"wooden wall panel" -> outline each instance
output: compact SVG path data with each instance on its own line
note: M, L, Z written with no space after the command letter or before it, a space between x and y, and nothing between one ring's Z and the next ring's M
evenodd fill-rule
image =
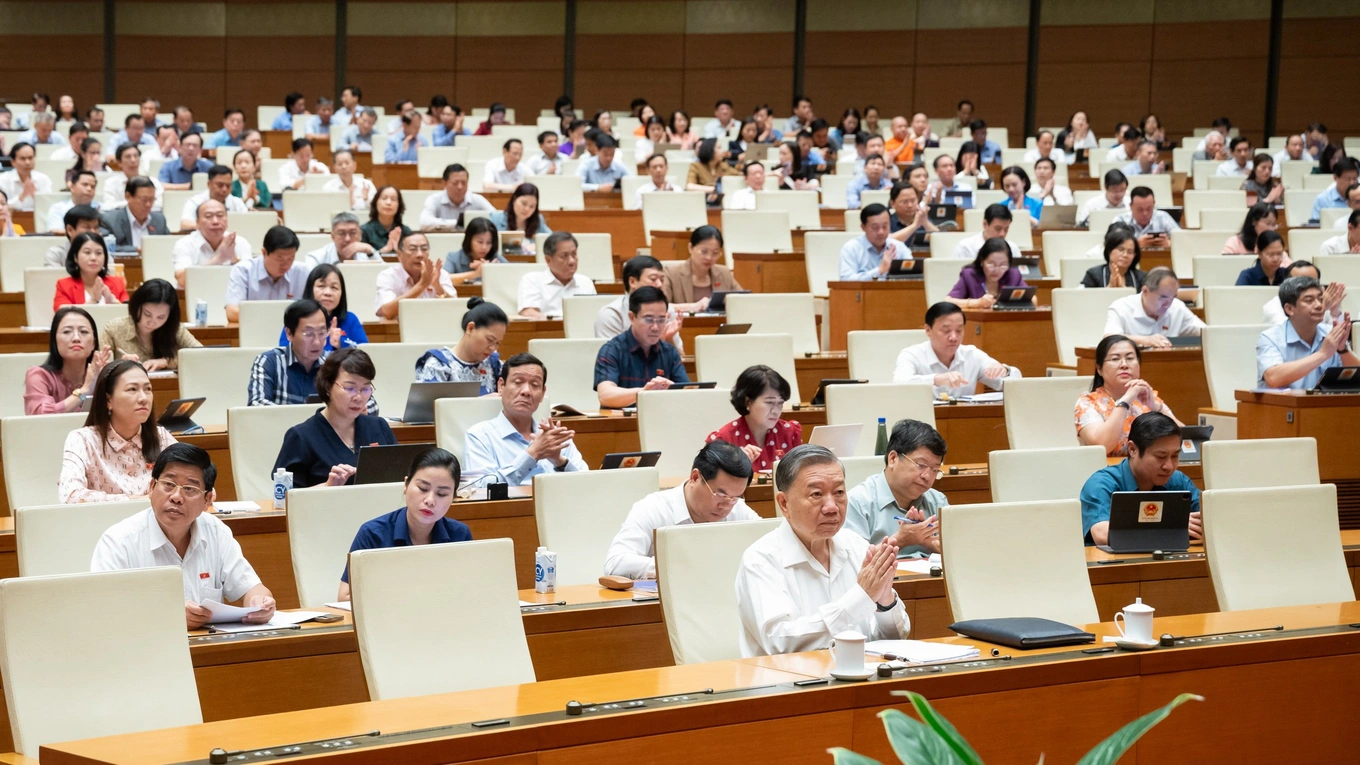
M687 34L684 41L684 78L683 107L693 116L712 116L715 102L723 97L732 100L737 114L744 116L759 103L769 103L779 113L786 113L792 96L793 35L786 33Z
M911 112L914 93L916 36L913 30L895 31L837 31L807 32L805 89L820 114L834 125L847 107L853 106L861 111L869 104L877 106L883 115ZM777 105L779 113L787 111L787 105Z
M4 50L5 62L0 89L0 98L13 98L16 103L28 104L33 91L45 91L55 100L61 94L71 94L82 112L103 99L103 41L100 35L7 34L13 30L0 30L0 50Z
M1188 132L1196 127L1207 126L1217 117L1226 116L1250 139L1260 141L1264 123L1266 69L1268 52L1268 21L1239 20L1166 24L1157 24L1154 30L1150 109L1158 114L1168 132L1175 134Z
M612 34L578 34L574 99L577 107L590 115L600 109L626 110L633 98L644 97L665 117L675 108L682 108L685 74L683 66L685 43L685 35L660 33ZM541 108L551 108L551 103L544 103ZM645 51L645 56L636 55L640 51Z
M1356 72L1360 64L1355 41L1360 38L1360 17L1347 18L1285 19L1283 26L1277 126L1278 134L1300 130L1310 122L1320 121L1328 126L1329 132L1337 140L1346 135L1360 135L1360 111L1355 106L1353 94Z
M974 102L976 115L990 124L1007 127L1016 135L1023 128L1025 89L1025 65L1027 54L1027 29L1007 27L990 29L924 30L917 36L917 46L913 111L923 111L934 118L954 115L958 100L968 98ZM968 50L968 56L960 56L960 50Z
M466 110L486 107L497 101L515 109L521 121L531 123L542 108L549 108L563 90L563 39L559 36L487 36L483 37L459 37L456 51L456 98L451 97ZM428 99L428 95L410 97Z
M1138 121L1147 111L1150 97L1151 57L1153 30L1151 25L1120 25L1046 26L1041 31L1037 108L1038 126L1065 125L1074 111L1086 111L1098 136L1110 136L1117 121ZM1092 48L1100 46L1100 55L1092 56Z

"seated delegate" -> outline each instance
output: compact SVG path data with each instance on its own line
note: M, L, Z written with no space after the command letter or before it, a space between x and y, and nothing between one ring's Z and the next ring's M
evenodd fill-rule
M1141 257L1141 250L1131 228L1123 225L1111 225L1105 234L1102 247L1105 265L1101 266L1093 266L1084 273L1081 283L1082 288L1114 288L1131 287L1136 290L1141 290L1146 280L1146 274L1138 268Z
M959 306L951 302L941 302L930 306L925 315L926 342L904 348L897 357L893 377L893 383L922 383L932 385L935 396L947 395L954 398L973 394L979 382L994 390L1001 390L1004 380L1023 376L1019 369L997 361L975 346L963 344L967 316Z
M578 272L578 242L571 233L563 231L551 234L544 240L544 260L548 266L545 270L527 273L520 279L517 296L517 314L534 319L557 318L562 317L562 301L565 297L597 294L594 285L590 278Z
M786 454L777 471L775 500L785 519L778 527L752 544L742 555L736 579L737 606L741 623L740 647L743 658L828 648L834 635L851 629L871 639L906 639L911 623L892 586L896 571L897 546L889 539L873 546L853 531L844 527L847 508L845 477L841 463L828 448L802 444Z
M772 470L775 464L785 453L803 442L801 421L781 419L784 406L791 395L791 386L778 372L765 365L756 365L743 370L731 391L731 401L739 417L708 435L706 442L724 441L741 449L756 471L766 472Z
M1352 322L1347 314L1342 313L1329 330L1321 326L1328 311L1323 290L1317 280L1310 277L1296 276L1289 279L1280 287L1279 296L1287 320L1262 332L1256 344L1257 386L1265 388L1313 389L1328 369L1334 367L1360 365L1360 360L1350 343Z
M1108 308L1104 335L1125 335L1137 344L1154 348L1169 348L1172 344L1169 338L1200 335L1205 325L1178 297L1179 282L1174 272L1167 267L1157 267L1148 273L1145 283L1139 292L1116 300Z
M304 404L310 396L317 394L316 378L325 356L324 348L329 336L329 315L316 301L303 299L294 302L284 312L286 345L263 352L252 363L247 389L249 406ZM367 408L368 414L376 414L378 410L376 398L370 396Z
M720 230L716 226L702 225L691 233L688 248L689 259L679 261L669 260L663 263L666 279L663 289L667 300L677 312L703 312L707 310L712 294L721 291L740 291L744 289L736 281L731 270L721 264L724 248L724 241Z
M1101 469L1088 478L1080 493L1083 534L1087 545L1108 545L1109 520L1112 496L1115 492L1152 491L1190 492L1192 505L1189 527L1191 540L1203 540L1203 530L1200 509L1200 493L1191 480L1178 469L1182 441L1180 426L1173 418L1162 413L1150 412L1139 416L1132 422L1128 439L1128 457L1118 464Z
M336 265L324 263L313 267L306 277L300 299L316 301L325 310L330 319L324 353L343 347L352 347L368 343L366 332L357 314L348 310L347 293L343 274ZM288 345L286 330L281 330L278 346Z
M1013 218L1011 211L1005 204L996 203L987 206L983 212L983 230L960 239L953 252L952 257L959 260L973 261L986 241L995 238L1006 240L1010 248L1012 257L1021 257L1021 252L1018 246L1007 239Z
M889 211L883 204L873 203L862 208L859 215L862 235L848 241L842 246L839 256L839 276L842 281L866 281L882 279L888 274L893 260L912 259L911 250L902 242L889 236L891 227Z
M1257 236L1257 259L1254 264L1240 273L1235 283L1236 286L1279 286L1283 279L1286 255L1282 236L1277 231L1266 231Z
M1010 243L1000 237L987 240L979 249L972 263L960 269L959 279L946 297L946 301L967 309L990 309L995 305L1003 290L1029 287L1018 269L1012 263L1013 256Z
M58 488L59 501L65 504L125 500L144 497L149 487L150 467L164 448L175 441L168 431L158 425L151 412L153 396L150 379L139 362L124 360L110 361L100 373L93 392L90 409L85 426L72 431L66 435Z
M1120 335L1110 335L1102 338L1095 351L1096 369L1090 391L1079 397L1074 409L1075 426L1081 445L1102 445L1110 456L1119 456L1127 452L1129 430L1134 419L1147 412L1164 413L1180 424L1147 381L1141 379L1141 351L1130 338Z
M1324 332L1329 331L1333 324L1342 317L1344 300L1347 294L1345 284L1333 281L1324 288L1322 298L1324 310L1319 329ZM1275 295L1262 306L1262 324L1277 325L1287 320L1278 290ZM1290 265L1283 268L1286 282L1292 276L1308 276L1322 283L1320 271L1311 261L1300 259L1292 261Z
M655 492L634 503L607 551L603 574L610 576L622 576L637 580L656 579L654 532L663 527L701 523L760 520L760 516L748 507L742 498L753 476L751 462L739 449L723 441L707 443L697 454L687 479L678 486Z
M28 369L25 376L24 401L24 414L29 415L78 412L94 388L100 372L111 356L108 349L100 350L93 318L84 310L75 306L65 306L55 313L49 332L49 350L47 358L39 365Z
M316 393L323 406L312 417L287 430L271 473L283 468L292 474L295 489L320 485L339 486L352 484L355 475L360 446L395 445L397 440L385 419L365 412L373 394L376 371L367 353L357 348L343 348L329 355L316 374Z
M455 498L460 478L460 468L456 457L444 449L432 448L417 454L404 480L405 506L368 521L361 526L352 543L350 553L363 550L470 541L474 538L467 525L446 516ZM351 600L348 563L346 563L340 582L337 600L343 602Z
M149 493L150 507L117 523L104 532L96 546L90 566L92 572L111 571L173 565L181 569L185 602L185 618L188 629L201 628L212 615L202 604L207 601L219 603L240 601L245 607L259 609L242 618L246 623L266 623L273 618L277 603L244 556L229 527L206 510L212 507L217 471L206 451L195 445L174 442L159 452L140 493Z
M626 293L601 307L597 313L594 329L594 337L608 339L628 330L630 326L628 318L628 296L639 287L649 286L664 290L667 284L666 272L661 262L649 255L637 255L622 264L621 274ZM683 355L684 345L680 330L683 320L672 305L668 313L669 320L663 333L663 339L673 344Z
M488 218L478 217L469 222L464 230L464 235L461 248L447 253L444 260L443 270L451 275L450 280L453 285L481 283L483 266L488 263L509 263L501 252L499 232Z
M107 322L100 334L101 343L110 350L111 357L139 361L147 371L177 370L177 355L180 349L202 347L201 343L181 321L180 302L176 289L166 280L153 278L145 281L133 292L128 301L128 315Z
M472 426L467 430L464 453L467 475L488 482L501 482L513 485L532 485L533 476L541 473L585 471L589 469L572 441L573 431L552 420L535 421L534 417L546 394L547 370L541 361L527 352L507 358L501 368L498 389L502 403L502 412L492 419Z
M468 309L462 317L463 333L455 346L432 349L418 359L415 366L415 381L420 382L480 382L480 395L495 394L502 365L498 350L508 327L508 317L499 307L475 296L468 300Z
M265 235L260 256L240 261L231 267L224 301L227 322L238 322L240 318L240 304L245 301L266 300L295 300L303 296L310 267L296 261L296 256L300 243L295 233L289 228L280 225L271 227Z
M398 262L378 274L376 282L375 312L380 318L389 320L398 318L400 301L404 299L432 299L458 297L449 274L430 258L430 246L426 234L413 232L402 236L398 248Z
M668 321L668 306L664 293L653 287L641 287L629 294L629 311L630 329L608 341L600 349L595 360L594 385L602 408L621 408L636 405L638 393L643 390L665 390L674 382L690 382L678 351L673 344L661 341Z
M126 303L128 299L124 279L110 274L108 252L103 238L98 233L87 232L76 235L71 241L65 263L65 270L69 275L56 282L53 303L53 311L65 305Z
M845 527L874 545L888 540L898 549L897 556L903 558L924 557L941 551L940 540L939 510L949 504L945 495L933 488L945 459L947 448L944 438L929 424L904 418L893 425L885 457L885 468L849 491Z

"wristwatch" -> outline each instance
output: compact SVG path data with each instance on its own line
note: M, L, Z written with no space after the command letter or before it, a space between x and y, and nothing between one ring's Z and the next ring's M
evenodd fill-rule
M1128 401L1120 400L1115 403L1115 407L1122 407L1127 410L1131 411L1131 406Z
M877 611L881 613L891 611L898 605L899 601L895 591L894 594L894 598L893 602L886 606L875 603Z

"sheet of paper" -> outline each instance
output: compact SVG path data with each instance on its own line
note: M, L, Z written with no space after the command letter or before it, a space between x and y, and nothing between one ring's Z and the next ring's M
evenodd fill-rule
M977 394L971 396L963 397L963 399L975 403L1000 402L1004 401L1004 395L1002 391Z
M240 622L243 617L260 610L258 607L237 607L209 600L205 600L201 605L212 613L207 623L214 624Z
M657 593L657 580L639 580L634 582L632 590L636 591Z
M551 605L546 603L541 604L527 601L519 600L519 606L522 608L527 607L531 607L543 605Z
M231 513L259 512L260 508L258 503L253 501L216 501L213 506L216 511L220 513L224 512Z
M177 377L177 372L174 370L158 370L147 373L150 379L169 378Z
M212 624L208 629L214 633L241 633L265 631L279 629L279 626L266 623L264 624L249 624L237 622L239 623L219 624ZM286 628L289 625L282 625Z
M979 651L973 645L958 645L912 640L880 640L866 643L865 649L867 653L880 655L890 653L915 663L924 663L965 659L979 656Z
M930 575L931 562L926 559L911 559L909 560L899 560L897 563L897 569L898 573L904 573Z
M334 602L324 603L325 606L336 609L346 611L352 611L351 602L348 601L344 602Z

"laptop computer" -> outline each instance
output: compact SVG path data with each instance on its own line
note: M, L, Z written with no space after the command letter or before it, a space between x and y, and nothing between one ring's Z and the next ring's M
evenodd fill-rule
M354 485L400 482L404 481L412 463L418 455L431 448L436 447L434 443L359 446Z
M206 401L205 397L173 399L157 419L158 424L172 434L179 435L196 428L202 429L190 418L202 405Z
M712 293L708 307L706 312L713 313L725 313L725 302L728 295L733 294L749 294L751 290L735 290L731 291L716 291Z
M829 449L836 455L842 458L854 456L856 446L863 427L863 423L850 423L852 424L815 426L809 439L809 444L823 446Z
M827 386L838 384L865 384L869 380L861 379L824 378L821 381L814 395L809 403L812 406L825 406L825 394Z
M1196 464L1202 461L1202 444L1211 439L1214 427L1210 425L1181 426L1182 446L1180 453L1180 462Z
M1189 492L1160 491L1135 492L1115 492L1112 496L1109 524L1108 544L1099 546L1104 551L1115 553L1149 553L1155 551L1182 551L1188 549L1189 543L1188 521L1191 510L1191 497Z
M723 323L717 329L715 334L720 335L740 335L749 333L752 325L748 323Z
M467 398L480 396L480 382L411 382L405 410L401 422L408 424L428 424L434 422L434 411L435 401L441 398Z
M1308 392L1313 393L1360 393L1360 367L1346 366L1342 367L1334 367L1327 369L1315 388Z
M895 259L890 262L889 272L885 275L887 279L922 279L924 275L924 258L913 258L911 259Z
M1002 311L1009 310L1035 310L1033 299L1037 289L1031 285L1027 287L1016 287L1003 289L992 309Z
M1202 346L1202 338L1197 335L1187 335L1185 336L1177 336L1168 338L1172 347L1179 348L1198 348Z
M658 451L650 451L646 452L610 453L604 456L600 469L604 470L615 469L625 469L639 467L654 467L658 461L662 452Z
M1039 228L1075 228L1077 207L1073 205L1045 205L1041 211L1041 216L1038 224Z

